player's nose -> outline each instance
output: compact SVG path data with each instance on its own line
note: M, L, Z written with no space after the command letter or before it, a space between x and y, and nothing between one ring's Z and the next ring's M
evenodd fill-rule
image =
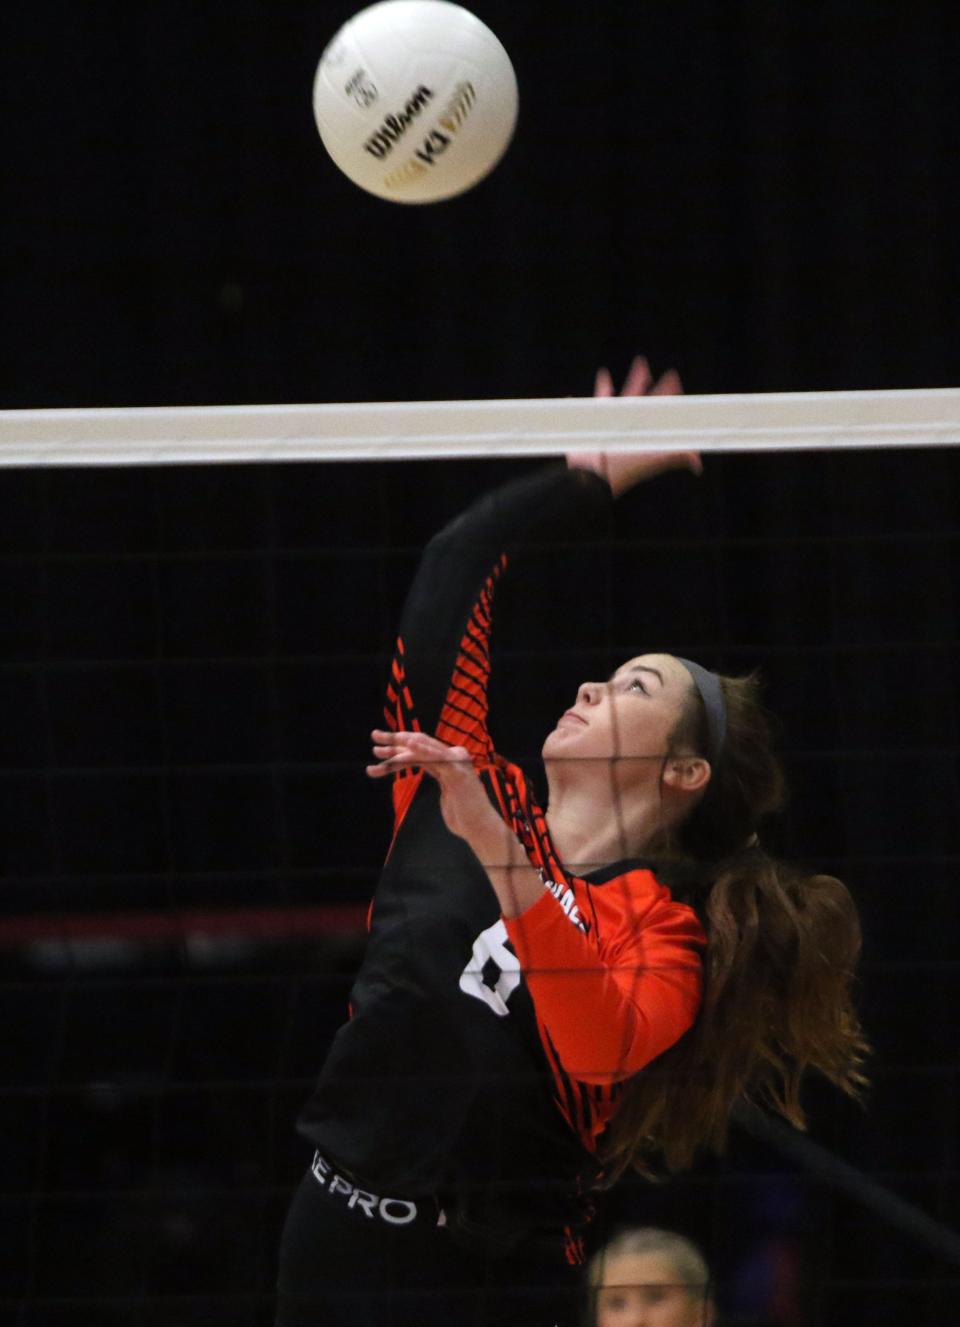
M581 684L578 689L577 694L577 703L582 703L586 705L593 705L597 703L605 693L606 689L606 684L601 682L592 682L588 681Z

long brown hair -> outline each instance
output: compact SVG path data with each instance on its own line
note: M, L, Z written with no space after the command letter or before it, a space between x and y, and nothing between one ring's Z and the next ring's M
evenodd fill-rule
M698 864L704 884L690 897L707 929L703 1001L695 1024L677 1043L626 1084L621 1104L605 1136L603 1150L610 1182L631 1166L649 1176L664 1166L670 1171L687 1169L700 1149L723 1150L733 1107L743 1098L772 1109L800 1129L805 1125L799 1089L805 1069L816 1068L845 1093L856 1098L866 1081L860 1069L868 1047L853 1005L852 986L861 940L857 910L845 885L831 875L809 875L765 853L756 838L762 819L781 808L786 790L781 766L774 754L770 720L760 703L758 679L754 676L721 679L727 713L727 734L723 755L699 804L663 846L665 858ZM699 695L692 689L685 711L671 738L671 750L706 750L705 714Z

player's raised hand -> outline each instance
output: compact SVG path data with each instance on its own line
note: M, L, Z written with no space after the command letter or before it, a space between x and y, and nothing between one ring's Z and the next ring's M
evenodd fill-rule
M616 498L637 484L672 469L688 469L699 476L703 465L697 452L668 453L579 452L567 454L568 467L592 470L607 480ZM682 382L676 369L669 369L658 379L654 379L647 358L638 355L630 365L620 396L667 396L683 394ZM617 394L608 368L600 368L597 372L594 390L594 397L611 397Z

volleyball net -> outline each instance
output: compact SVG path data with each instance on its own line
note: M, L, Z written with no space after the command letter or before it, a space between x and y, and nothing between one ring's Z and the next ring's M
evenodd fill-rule
M297 461L405 460L431 458L555 456L584 448L612 451L638 449L741 453L955 445L960 431L960 388L922 390L733 394L604 399L578 398L495 401L441 401L349 404L6 411L0 417L0 466L90 466Z
M626 399L10 412L0 415L3 612L4 907L0 923L0 998L8 1050L2 1089L3 1318L22 1326L271 1323L276 1246L289 1197L309 1158L293 1126L344 1012L389 827L385 796L362 775L405 591L425 540L485 488L569 450L701 450L704 478L675 473L623 499L608 534L573 547L568 532L523 558L497 606L493 704L498 745L535 766L544 722L567 708L577 683L645 649L663 648L733 673L761 668L794 792L773 846L849 882L865 920L861 1012L877 1051L866 1113L814 1081L809 1090L812 1143L744 1113L727 1155L666 1186L621 1185L601 1225L661 1224L689 1235L706 1251L725 1323L946 1323L959 1303L956 1008L960 997L958 859L958 390Z

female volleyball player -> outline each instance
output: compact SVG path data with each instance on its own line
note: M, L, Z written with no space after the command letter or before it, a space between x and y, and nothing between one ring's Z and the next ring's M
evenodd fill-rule
M587 1271L589 1302L588 1327L711 1327L715 1320L715 1307L711 1293L709 1272L701 1251L683 1235L653 1227L626 1229L616 1235L591 1258Z
M727 679L666 653L644 653L625 661L611 677L585 682L543 744L549 796L544 809L521 770L494 752L486 721L494 592L514 550L543 531L562 541L604 516L613 497L675 465L699 468L698 457L581 454L487 496L430 542L407 600L387 694L386 726L373 732L372 778L392 778L395 833L373 903L367 953L351 994L351 1018L337 1035L299 1127L318 1149L291 1207L281 1247L279 1321L285 1327L481 1327L567 1327L576 1319L578 1269L591 1192L627 1169L684 1168L701 1147L721 1148L734 1102L751 1094L798 1123L800 1074L811 1065L854 1093L863 1043L849 997L860 932L849 895L836 879L793 873L758 847L756 828L781 801L782 783L752 679ZM675 373L652 385L645 361L636 361L624 393L680 391ZM545 624L562 622L562 584L556 601L535 605ZM609 374L600 372L596 393L612 395Z

